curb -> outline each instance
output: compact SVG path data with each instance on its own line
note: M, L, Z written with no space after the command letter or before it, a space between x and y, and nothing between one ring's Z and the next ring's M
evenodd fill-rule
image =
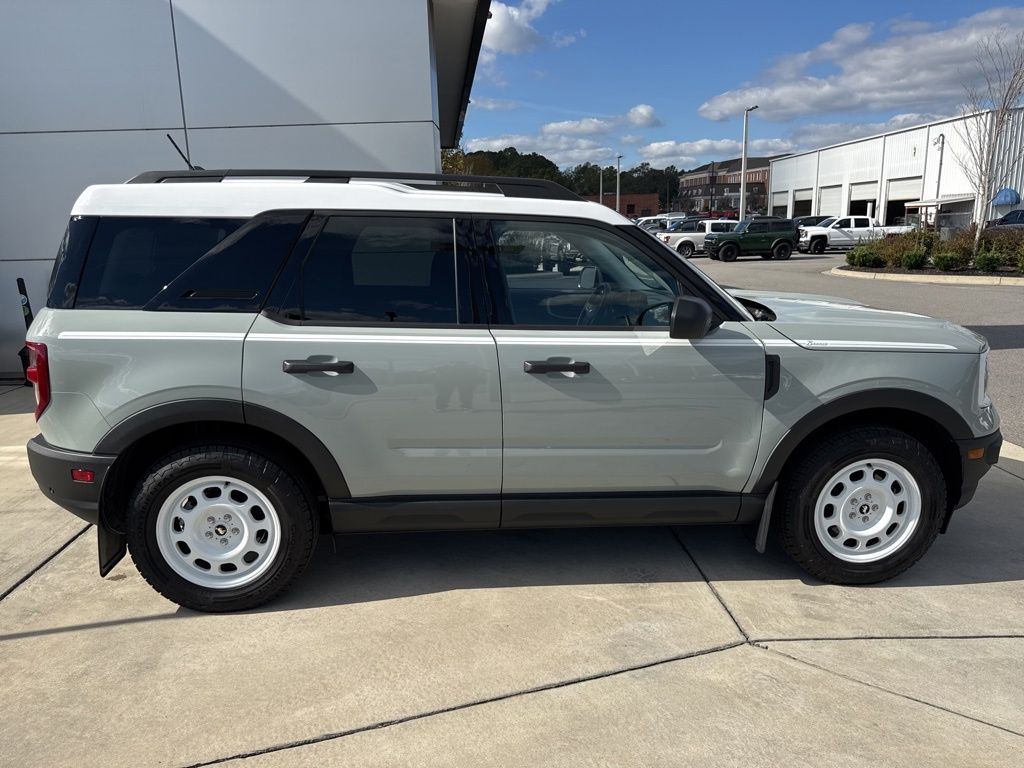
M864 272L859 272L834 267L822 274L863 279L872 279L905 282L968 285L1003 286L1024 286L1024 277L966 275L962 276L952 275L922 275Z
M1000 458L1010 459L1012 460L1024 462L1024 448L1008 441L1004 440L1002 446L1000 453Z

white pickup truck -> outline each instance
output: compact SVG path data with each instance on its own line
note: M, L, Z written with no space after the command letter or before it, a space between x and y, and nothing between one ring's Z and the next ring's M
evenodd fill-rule
M912 231L912 226L882 226L874 219L864 216L846 216L846 217L826 219L815 226L801 227L798 248L801 252L820 254L828 248L849 248L863 242L879 239L892 235L901 234Z
M710 232L731 232L739 222L735 220L727 220L723 219L715 220L706 219L683 222L678 228L668 232L658 233L655 237L685 258L689 258L697 251L703 251L705 236Z

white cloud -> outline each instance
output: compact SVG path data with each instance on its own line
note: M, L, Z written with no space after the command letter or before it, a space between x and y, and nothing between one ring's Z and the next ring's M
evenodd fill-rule
M510 110L518 108L520 106L519 102L513 100L490 98L482 97L484 98L472 98L470 104L472 108L488 111Z
M728 159L738 156L741 152L741 142L733 139L701 139L690 141L657 141L638 148L639 155L653 165L666 164L692 163L695 158L706 158ZM787 139L752 139L748 144L748 150L751 155L758 156L782 154L794 150L794 142Z
M536 135L516 134L508 134L495 137L488 137L468 140L465 147L469 151L499 151L508 147L514 147L521 153L538 152L560 166L572 165L588 162L612 162L616 154L615 150L595 140L576 136L545 134Z
M835 122L827 123L811 123L802 125L793 130L792 141L794 147L800 149L812 149L914 126L940 119L942 115L927 113L905 113L896 115L886 121L878 122L848 123Z
M626 120L628 124L634 127L654 127L660 125L661 121L656 117L653 106L646 104L639 104L630 109L626 116Z
M548 123L542 126L541 133L550 135L561 134L581 136L606 134L622 126L628 126L636 128L643 128L657 126L661 124L654 111L652 106L645 104L639 104L630 109L625 115L610 117L586 117L579 120L560 121Z
M575 32L565 33L556 32L551 38L553 45L557 48L563 48L571 45L578 40L586 38L586 29L581 29Z
M962 19L946 29L930 30L917 26L890 27L893 33L885 39L872 41L870 25L850 24L838 29L829 41L804 52L781 58L769 72L770 82L748 85L719 94L701 105L698 111L703 117L718 121L741 115L746 106L758 104L760 119L782 121L811 115L844 112L883 112L892 110L947 111L962 97L962 81L976 77L975 57L979 41L1004 29L1012 35L1024 28L1024 8L994 8ZM811 69L815 63L838 70L830 74L812 74Z
M931 22L916 20L905 16L899 18L893 19L888 22L889 29L895 34L910 34L928 31L932 28Z
M633 134L627 134L620 136L620 143L631 146L633 145L637 145L643 142L643 137Z
M495 0L490 5L491 16L485 27L480 58L481 63L488 64L493 62L497 54L521 54L533 50L543 42L543 37L532 25L547 9L552 0L524 0L517 7Z

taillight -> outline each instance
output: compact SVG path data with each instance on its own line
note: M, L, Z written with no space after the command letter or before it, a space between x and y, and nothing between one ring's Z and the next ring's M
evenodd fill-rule
M51 396L47 346L42 343L27 341L26 346L29 352L29 362L26 372L27 379L33 384L36 401L35 417L37 421L50 402Z

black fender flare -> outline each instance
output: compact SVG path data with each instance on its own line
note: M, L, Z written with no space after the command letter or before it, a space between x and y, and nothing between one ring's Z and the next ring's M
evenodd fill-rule
M956 410L934 397L917 391L892 388L886 388L848 394L824 403L799 419L787 432L773 449L750 493L755 494L767 494L778 480L788 460L812 433L831 421L863 411L890 410L913 414L924 417L937 424L946 432L951 440L972 439L974 435L968 424Z
M334 457L321 440L308 429L293 419L275 410L262 406L230 399L208 398L196 398L170 401L146 408L126 418L110 429L93 450L96 454L119 455L139 440L160 429L188 423L215 421L252 426L274 434L290 444L309 461L329 498L349 498L351 494L343 474Z

